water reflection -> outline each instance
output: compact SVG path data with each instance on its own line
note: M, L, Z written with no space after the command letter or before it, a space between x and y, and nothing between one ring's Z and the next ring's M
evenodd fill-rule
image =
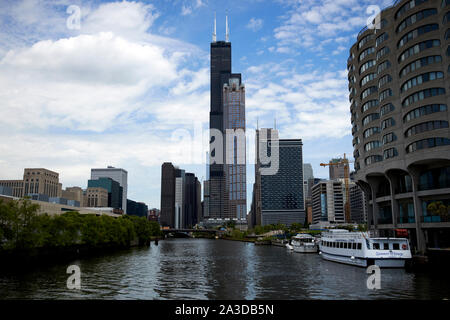
M258 246L248 243L220 240L194 239L174 239L161 241L157 247L153 243L150 248L137 248L106 255L70 262L80 266L82 274L82 290L68 290L65 285L69 275L65 273L68 264L59 264L27 271L3 272L0 276L0 299L231 299L235 300L272 299L438 299L449 298L449 276L445 274L409 273L402 269L382 269L381 290L368 290L366 284L368 276L365 269L326 261L316 254L300 254L287 251L283 248L270 246Z

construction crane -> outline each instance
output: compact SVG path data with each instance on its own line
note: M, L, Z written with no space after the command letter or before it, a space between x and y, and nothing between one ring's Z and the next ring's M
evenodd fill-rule
M346 158L346 154L344 152L344 157L338 161L336 162L322 163L319 165L324 167L329 166L336 166L343 165L344 167L344 179L346 194L346 201L344 206L345 214L345 218L347 223L351 221L350 212L350 207L349 186L349 175L350 177L349 163L354 161L350 161Z

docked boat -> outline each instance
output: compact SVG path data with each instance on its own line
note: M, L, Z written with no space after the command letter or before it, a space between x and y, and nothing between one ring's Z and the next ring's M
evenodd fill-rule
M308 234L298 234L292 238L291 244L293 248L294 252L303 253L316 253L318 250L318 246L316 242L314 237Z
M332 229L326 232L323 232L319 246L319 254L326 260L348 264L362 267L366 267L372 265L376 265L380 267L393 268L403 268L406 262L412 258L408 239L404 238L385 238L377 237L371 238L368 232L351 232L346 230L336 229Z
M272 245L281 247L285 247L287 242L290 242L286 239L272 239L271 242Z

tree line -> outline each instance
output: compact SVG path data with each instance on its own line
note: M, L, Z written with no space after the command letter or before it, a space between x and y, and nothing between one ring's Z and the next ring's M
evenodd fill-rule
M149 242L150 238L161 235L160 227L157 222L149 221L144 217L130 216L113 217L105 215L81 214L77 212L69 212L58 215L38 214L39 206L26 199L7 202L0 201L0 250L23 250L37 248L65 247L77 245L85 245L89 247L129 247L133 242L137 242L141 245Z

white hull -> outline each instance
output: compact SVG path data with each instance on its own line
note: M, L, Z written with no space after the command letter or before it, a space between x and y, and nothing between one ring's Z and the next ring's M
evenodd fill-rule
M334 255L321 252L323 259L330 261L347 264L362 267L368 267L368 259L360 258L356 258L356 257L352 259L351 257ZM384 259L374 259L372 264L374 264L382 268L405 268L405 260L401 259L392 259L386 258Z

